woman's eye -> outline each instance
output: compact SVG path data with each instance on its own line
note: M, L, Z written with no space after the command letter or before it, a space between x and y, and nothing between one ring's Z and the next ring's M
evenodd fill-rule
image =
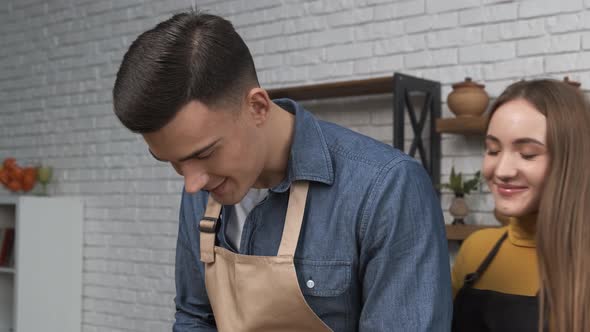
M532 160L538 155L536 154L521 154L521 157L526 160Z
M496 156L499 152L500 151L494 150L487 149L489 150L486 151L487 155L492 156Z

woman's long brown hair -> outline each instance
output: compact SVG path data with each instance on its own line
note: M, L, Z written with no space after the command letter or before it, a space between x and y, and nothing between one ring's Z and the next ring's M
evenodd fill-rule
M490 113L490 119L496 109L506 102L518 99L524 99L547 117L547 146L550 159L550 165L539 209L537 224L537 247L540 277L539 332L546 323L551 332L590 332L590 107L581 90L561 81L542 79L544 80L521 81L510 85L495 102Z

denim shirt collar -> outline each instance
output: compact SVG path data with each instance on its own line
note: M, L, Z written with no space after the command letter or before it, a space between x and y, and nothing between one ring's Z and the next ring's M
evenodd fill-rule
M311 113L307 112L304 108L292 100L288 99L278 99L273 101L284 110L294 114L295 116L295 126L294 135L289 158L286 178L270 191L282 193L289 189L292 182L300 180L313 181L331 185L334 180L334 171L332 167L332 161L328 149L327 143L318 123Z

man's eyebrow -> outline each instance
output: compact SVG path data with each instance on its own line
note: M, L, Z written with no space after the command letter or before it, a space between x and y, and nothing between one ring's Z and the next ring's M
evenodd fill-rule
M193 152L186 156L179 159L178 161L181 162L185 161L198 156L211 148L218 143L221 139L218 139L204 147L198 150ZM163 162L169 162L166 160L164 160L158 157L149 149L148 150L153 157L157 160Z
M221 140L219 139L216 140L204 147L196 151L195 151L187 156L179 159L179 162L182 162L188 160L192 158L197 157L201 154L205 152L211 148L215 145Z

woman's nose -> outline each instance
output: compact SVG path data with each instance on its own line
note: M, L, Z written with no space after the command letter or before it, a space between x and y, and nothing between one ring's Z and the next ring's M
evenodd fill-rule
M503 154L499 159L494 172L494 175L498 178L505 180L512 178L516 176L518 172L517 165L514 159L508 154Z

